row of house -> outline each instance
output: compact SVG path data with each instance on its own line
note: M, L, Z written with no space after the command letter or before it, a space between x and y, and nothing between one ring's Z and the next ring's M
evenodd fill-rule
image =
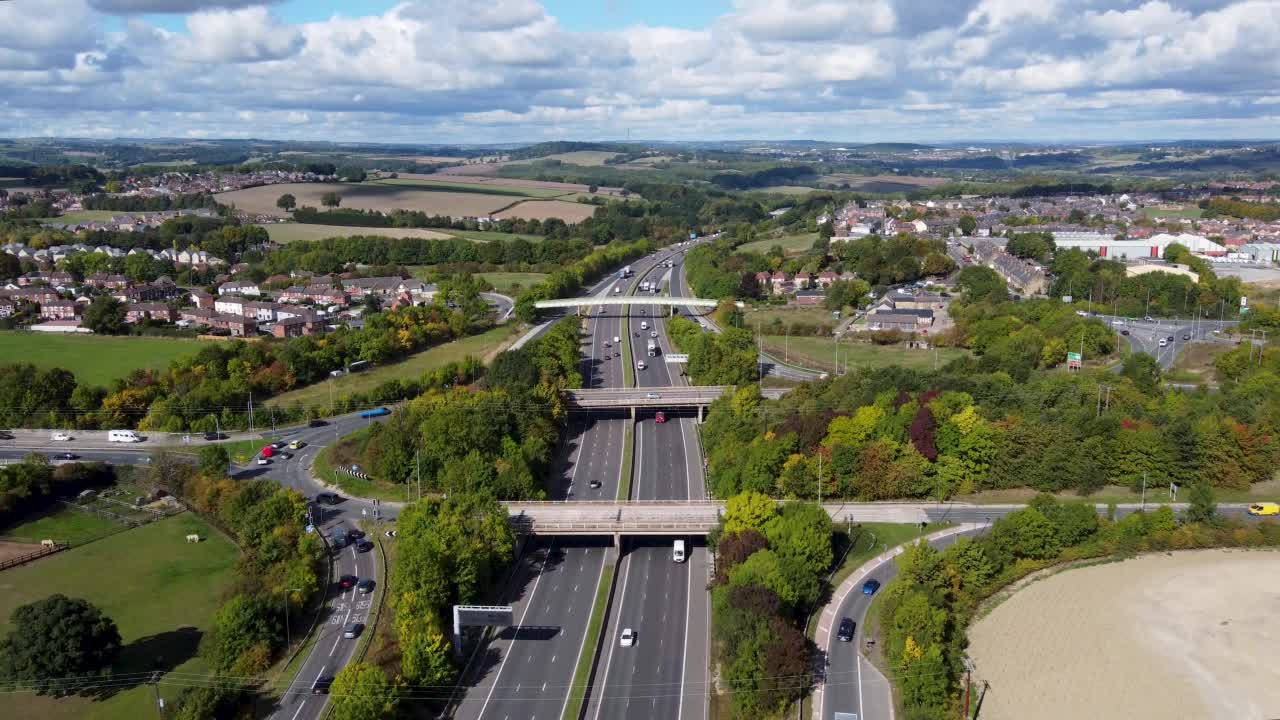
M1048 278L1042 267L1033 263L1007 253L1003 247L989 240L978 240L973 243L975 259L980 263L994 270L1003 277L1011 288L1024 295L1041 295L1048 289Z
M26 260L45 265L53 265L66 258L81 254L95 253L105 255L112 258L124 258L130 255L145 253L157 261L170 262L179 267L191 267L199 269L210 267L226 265L226 261L201 250L195 249L173 250L174 249L155 250L143 248L133 248L127 251L119 248L104 245L92 246L81 243L53 246L46 248L30 248L22 243L10 243L0 246L0 251L14 256L21 260Z
M781 271L776 271L772 273L762 271L755 274L755 279L760 289L769 288L771 294L775 295L794 294L800 291L819 288L824 290L838 280L852 280L855 276L850 272L839 274L829 271L825 271L814 275L804 271L800 271L793 276Z

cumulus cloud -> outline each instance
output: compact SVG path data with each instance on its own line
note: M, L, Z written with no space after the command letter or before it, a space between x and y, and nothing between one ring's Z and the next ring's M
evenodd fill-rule
M699 28L641 25L594 32L570 31L537 0L408 0L382 13L289 24L269 12L270 3L241 0L50 0L0 4L0 134L93 134L108 126L126 135L259 136L409 141L475 141L558 138L669 137L773 137L802 135L844 140L1123 137L1191 128L1221 134L1270 135L1280 73L1280 0L790 0L737 0L726 14ZM152 24L141 13L189 13L180 32Z

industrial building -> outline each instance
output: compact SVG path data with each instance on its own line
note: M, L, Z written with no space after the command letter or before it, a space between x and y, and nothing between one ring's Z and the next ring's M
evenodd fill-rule
M1188 248L1193 253L1209 256L1224 256L1227 252L1226 248L1202 236L1186 233L1174 235L1166 233L1158 234L1146 239L1116 240L1113 236L1102 233L1082 232L1054 232L1054 240L1058 248L1076 248L1088 252L1092 251L1101 257L1118 260L1150 258L1162 258L1167 245L1176 243Z

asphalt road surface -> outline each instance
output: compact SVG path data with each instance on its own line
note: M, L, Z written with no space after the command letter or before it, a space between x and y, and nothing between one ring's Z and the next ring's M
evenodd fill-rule
M863 658L860 651L866 642L864 631L866 615L874 596L863 594L859 587L850 593L836 615L835 626L831 629L828 646L821 649L826 652L825 688L823 697L822 720L833 720L836 712L855 714L861 720L889 720L892 716L891 689L886 678L868 661ZM883 588L897 575L897 563L895 559L884 563L867 575L866 580L878 580ZM855 632L851 642L843 642L836 637L840 619L848 617L855 622ZM979 535L984 530L972 530L941 538L930 543L934 548L943 549L953 544L958 537Z

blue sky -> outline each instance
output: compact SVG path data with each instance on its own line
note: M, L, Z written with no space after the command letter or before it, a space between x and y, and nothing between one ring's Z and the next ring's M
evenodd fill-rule
M1275 137L1280 120L1280 0L421 0L26 0L0 3L0 136L70 135L92 137L245 137L434 143L623 139L766 139L806 138L849 142L983 140L1065 141Z

